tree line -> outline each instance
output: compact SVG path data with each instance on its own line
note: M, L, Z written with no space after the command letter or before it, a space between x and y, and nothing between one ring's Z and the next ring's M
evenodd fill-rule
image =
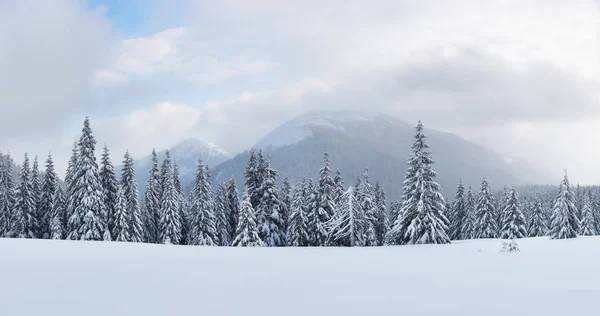
M106 145L98 165L95 154L96 141L86 117L79 141L74 144L64 180L58 178L51 155L46 159L44 172L40 173L37 156L31 165L26 153L17 178L13 173L13 161L9 154L0 155L0 236L14 238L64 239L220 246L373 246L432 243L444 244L459 239L484 238L514 238L549 235L553 238L569 238L581 235L596 234L600 222L588 199L583 202L583 206L579 212L566 174L549 220L538 199L529 206L525 216L516 189L506 190L498 204L485 178L477 196L460 182L452 204L446 201L437 182L434 164L421 121L417 126L404 180L402 200L387 204L383 187L371 180L367 169L352 185L345 185L339 172L332 172L327 152L323 156L323 165L316 180L305 178L292 185L286 176L279 185L278 174L262 151L252 151L245 170L245 181L240 198L236 182L232 179L212 187L209 168L199 159L192 190L187 192L182 191L177 164L172 162L168 151L160 166L155 150L144 195L140 198L132 156L125 152L121 174L118 178Z

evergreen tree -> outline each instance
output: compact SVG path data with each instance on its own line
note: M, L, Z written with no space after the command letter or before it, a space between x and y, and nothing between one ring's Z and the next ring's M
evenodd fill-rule
M40 223L40 232L42 232L41 238L48 239L52 237L52 227L54 226L53 221L57 207L57 204L62 204L61 197L58 191L60 186L59 180L54 168L54 164L51 155L48 155L46 162L46 167L44 175L43 183L41 187L41 197L38 209L41 215L42 215ZM61 226L61 237L63 230Z
M287 244L294 247L309 246L310 242L308 233L307 218L305 210L305 198L304 194L306 190L306 180L302 180L302 182L298 182L294 190L294 194L287 229Z
M181 238L181 220L179 210L180 204L180 200L177 194L171 168L170 157L167 150L167 152L161 168L161 202L159 228L159 239L162 244L180 244Z
M390 209L389 214L386 220L387 231L386 233L385 240L385 244L391 244L393 241L393 237L391 233L394 224L397 220L402 207L402 203L399 201L392 201L390 204Z
M340 201L346 190L345 191L343 180L341 176L341 174L339 170L337 170L334 177L334 205L336 205L341 202Z
M32 167L31 174L32 197L34 205L36 219L35 221L37 224L36 238L44 238L44 235L49 235L48 226L44 224L44 219L45 215L40 208L40 205L42 193L42 185L40 177L38 158L35 155Z
M532 204L531 212L530 212L528 220L528 236L531 237L546 236L548 229L546 215L542 207L541 199L538 194L535 198Z
M94 240L110 240L110 233L107 227L107 214L103 199L98 167L94 153L96 141L92 135L88 117L86 118L80 139L78 143L79 150L72 180L72 199L71 201L74 212L69 219L69 226L72 230L69 233L69 239Z
M577 233L579 230L579 221L577 217L577 211L575 205L575 198L570 185L566 172L563 181L561 182L559 192L555 200L551 221L551 225L549 234L552 239L564 239L577 237Z
M451 206L449 215L450 225L450 236L452 240L458 240L462 239L463 235L462 228L464 227L466 214L466 204L464 188L462 181L459 181L456 194Z
M66 204L66 198L62 188L60 185L57 185L55 193L54 201L52 205L50 224L50 239L63 239L66 237L67 229L67 218L65 202Z
M216 218L216 233L217 245L222 246L228 246L231 242L229 234L229 227L228 200L228 182L222 182L217 190L215 199L214 203L214 207Z
M305 212L307 220L307 229L310 243L309 246L313 246L314 244L315 237L314 237L317 230L315 218L314 214L317 214L318 203L316 190L317 190L316 186L312 178L309 178L305 185L303 194L304 198L304 202L303 205Z
M462 228L461 229L461 234L460 239L471 239L475 238L475 234L477 225L476 208L476 203L475 198L473 194L471 186L468 187L465 197L465 215Z
M481 188L476 207L476 215L477 221L474 228L473 238L496 238L498 229L496 220L493 197L487 181L484 177Z
M594 218L594 222L596 223L596 232L600 232L600 188L596 189L595 195L590 192L592 206Z
M582 207L581 214L582 216L580 224L580 229L579 234L583 236L592 236L597 234L594 216L589 195L589 194L583 192L582 203Z
M111 233L111 239L116 239L117 235L114 230L115 212L117 200L117 196L118 184L113 164L111 160L109 151L106 145L103 148L103 152L101 156L101 167L99 175L102 188L102 193L104 204L106 209L108 229Z
M444 214L445 210L445 204L440 185L435 180L437 175L432 166L434 162L431 156L422 124L419 120L412 147L413 153L408 160L408 167L405 177L402 210L392 229L392 244L400 243L413 244L434 243L438 244L449 243L447 220Z
M236 236L232 244L237 247L260 247L265 245L260 238L258 232L256 216L251 203L247 187L244 191L242 202L240 207L239 218L236 231Z
M128 151L126 151L123 162L123 166L121 178L121 187L124 198L128 216L129 216L129 230L130 241L135 242L143 242L145 233L144 230L144 220L143 220L140 206L138 186L135 176L134 163Z
M386 217L387 212L386 205L386 198L385 193L383 189L377 181L374 189L376 210L375 217L375 229L377 241L379 246L383 245L386 232L387 232Z
M182 228L181 233L182 237L180 243L181 245L186 244L188 232L187 212L186 205L186 200L184 196L180 179L179 167L175 162L173 165L173 173L174 183L176 190L177 195L179 199L179 216L181 220L181 226ZM206 172L208 173L208 169Z
M217 230L216 226L217 219L213 209L210 184L210 177L200 158L194 182L194 187L191 193L191 208L189 212L191 222L190 223L189 239L188 243L192 245L203 245L212 246L217 245Z
M257 158L257 154L253 151L251 151L249 159L246 168L245 172L246 186L254 210L256 210L260 202L260 192L259 192L262 180L259 174L259 159Z
M81 224L79 221L79 216L75 216L75 182L74 180L76 171L76 167L79 154L78 143L79 142L75 141L72 148L72 152L65 175L65 211L67 218L67 225L65 233L67 239L76 240L79 238L77 233ZM72 235L71 232L75 232Z
M12 226L11 221L13 214L15 199L15 191L14 178L12 166L13 162L9 154L0 156L0 237L10 237L11 227Z
M130 242L133 240L129 232L133 230L130 227L131 218L131 214L130 210L127 206L127 200L124 194L124 190L118 186L117 193L117 197L115 201L114 224L113 232L115 236L115 241L126 242Z
M325 246L327 242L329 231L328 224L335 212L334 195L335 185L333 180L329 174L330 170L329 165L329 156L325 152L323 160L323 166L320 170L319 174L320 176L315 191L316 197L316 207L312 208L310 213L308 214L309 226L315 230L311 232L311 244L314 246Z
M368 173L368 169L365 168L362 179L358 183L356 198L366 221L364 233L365 235L364 246L375 246L379 245L379 241L377 237L377 231L376 227L378 224L379 219L377 217L377 207L375 199L375 193L371 184L370 183L370 177Z
M502 217L503 219L501 231L500 238L507 239L512 239L523 238L527 236L527 234L525 222L525 218L521 210L521 206L519 200L518 194L514 186L509 192L507 202L506 200L505 207Z
M144 201L145 205L145 223L146 241L149 242L156 243L161 242L160 237L159 229L161 201L160 198L161 194L161 190L160 172L158 166L158 158L155 150L153 148L152 155L152 165L149 174L148 182L146 186Z
M277 172L269 165L267 165L264 170L262 185L260 189L262 195L257 212L258 230L260 238L264 242L266 246L275 247L285 246L285 225L282 213L282 204L278 196L276 182Z
M280 192L281 199L282 205L281 203L282 211L282 219L284 224L283 231L286 232L287 230L287 224L289 220L289 215L291 211L291 205L293 200L292 195L292 190L291 185L287 176L285 176L283 180Z
M231 241L236 237L236 232L237 224L239 220L239 211L240 203L238 195L237 186L235 181L233 178L228 181L227 200L227 210L230 232L229 232Z
M31 172L28 155L25 154L20 174L20 182L17 187L16 198L14 206L14 215L12 221L12 231L11 236L19 238L37 238L38 226L37 219L37 215L35 207L35 201L33 197L33 191L31 179Z
M328 242L330 245L350 247L367 245L367 230L370 225L369 223L369 219L365 217L364 209L359 203L354 193L354 189L351 185L343 196L337 208L335 216L331 223L331 228Z

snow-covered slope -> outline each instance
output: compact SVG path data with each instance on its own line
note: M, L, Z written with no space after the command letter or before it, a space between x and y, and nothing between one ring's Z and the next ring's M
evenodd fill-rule
M289 121L274 130L252 147L266 150L272 158L274 166L281 176L287 175L294 181L303 177L317 177L317 173L322 165L322 155L325 151L329 152L333 170L339 169L347 185L354 183L356 176L362 174L364 168L369 168L372 178L380 181L387 191L389 198L396 199L400 198L407 158L410 154L414 133L414 126L396 118L378 113L347 111L322 111L310 113ZM519 159L508 160L493 151L465 140L455 135L430 129L426 130L438 174L438 180L444 189L444 194L453 195L457 183L461 178L464 183L478 189L483 177L487 177L493 188L500 188L504 185L518 185L534 183L553 183L555 179L549 179L546 172ZM249 154L245 152L218 166L214 173L218 182L234 176L240 184L243 179L243 173Z
M500 253L501 240L482 240L459 242L449 245L430 245L366 248L223 248L94 242L0 239L0 272L0 307L2 315L119 316L207 315L214 316L226 315L295 316L317 315L338 316L369 315L388 316L407 315L482 316L532 316L595 315L598 308L596 299L600 294L600 276L597 265L600 260L600 237L582 237L572 240L551 240L544 238L519 240L521 253Z
M170 154L172 161L177 163L180 170L181 180L182 184L190 184L194 176L197 165L198 159L202 158L204 163L210 167L214 167L232 157L229 153L213 143L208 142L194 138L190 138L181 142L173 147L169 149ZM135 161L136 173L137 180L140 187L140 191L144 191L148 178L148 173L151 166L151 155ZM159 160L159 166L162 162L166 151L162 151L157 153Z

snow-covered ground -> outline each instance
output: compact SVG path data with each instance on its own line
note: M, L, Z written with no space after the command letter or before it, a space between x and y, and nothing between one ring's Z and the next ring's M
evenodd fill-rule
M482 240L459 242L449 245L431 245L367 248L222 248L91 242L0 239L0 315L210 315L343 315L458 315L462 316L523 315L597 315L600 293L600 237L581 237L573 240L551 240L544 238L519 240L520 253L500 253L502 242L498 240Z

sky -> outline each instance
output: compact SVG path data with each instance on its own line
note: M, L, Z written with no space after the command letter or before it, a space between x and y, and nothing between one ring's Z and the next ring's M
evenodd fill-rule
M600 184L600 105L598 99L600 78L599 5L593 0L452 0L375 0L286 1L108 0L0 0L0 137L0 148L10 151L18 162L24 152L43 157L52 152L59 170L65 168L73 141L79 136L84 116L89 116L99 147L107 143L117 161L128 149L135 158L148 155L153 148L164 149L192 136L215 143L233 154L246 149L278 125L310 110L375 110L413 123L421 119L427 127L451 132L510 157L522 157L548 169L558 180L566 168L575 183Z

